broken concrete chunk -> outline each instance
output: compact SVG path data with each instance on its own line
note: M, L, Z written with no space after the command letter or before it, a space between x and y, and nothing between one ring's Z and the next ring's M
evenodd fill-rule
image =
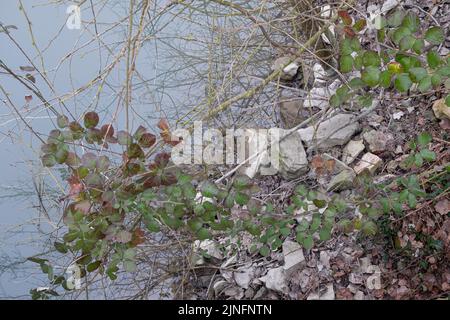
M318 125L298 130L301 138L307 145L309 147L315 146L317 144L318 149L325 150L334 146L346 144L359 128L359 123L356 121L354 116L347 114L338 114L329 119L322 122Z
M356 177L355 171L351 170L345 170L333 177L329 184L328 183L327 191L340 191L348 189L350 189L354 186L353 182Z
M284 263L283 267L285 271L286 276L290 276L296 271L303 267L305 264L305 260L302 247L296 242L291 241L287 240L283 243L282 250L283 248Z
M286 293L288 289L286 281L286 277L284 268L282 267L277 267L279 268L274 268L269 270L265 276L260 278L261 281L265 283L266 288L283 293Z
M372 174L380 167L383 162L383 160L379 157L371 153L366 153L362 158L359 163L355 166L354 170L357 175L361 174L363 171L367 170Z
M392 134L386 133L381 132L381 131L372 130L367 132L363 135L364 140L368 143L368 147L371 152L375 152L376 153L381 152L386 150L389 144L393 142L394 138L393 138Z
M281 175L286 179L292 179L297 178L308 170L308 163L307 156L298 132L294 132L285 138L281 141L279 146L280 158L280 167ZM286 132L286 130L281 130L280 136L283 136Z
M363 142L363 140L352 140L344 147L343 152L342 161L347 165L352 163L365 148L365 146Z

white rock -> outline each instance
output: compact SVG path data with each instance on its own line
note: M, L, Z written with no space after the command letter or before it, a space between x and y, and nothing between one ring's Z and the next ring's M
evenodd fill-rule
M394 120L398 120L402 118L405 114L403 111L398 111L400 112L397 112L393 114L393 118Z
M251 266L251 264L246 264L245 266L241 267L234 272L234 279L239 287L246 289L248 289L250 284L253 279L255 275L255 271L254 267Z
M359 123L354 120L354 116L347 114L338 114L329 119L324 121L317 126L313 126L303 129L297 130L301 138L309 147L313 146L317 143L318 149L325 150L338 145L343 145L347 143L359 128Z
M326 286L326 291L320 294L320 295L317 293L313 293L308 296L307 300L335 300L335 296L333 284L331 283Z
M290 179L297 178L308 170L308 162L306 153L303 146L301 138L298 132L294 132L281 141L279 145L280 163L280 167L281 175L286 179ZM280 134L281 136L285 134L286 130L281 130Z
M352 140L344 147L343 151L342 160L347 165L352 163L365 148L365 146L363 142L363 140Z
M304 107L308 108L315 107L322 109L327 107L329 104L329 99L332 95L336 93L336 91L342 83L339 79L336 79L330 86L326 87L315 87L310 90L306 96L304 102ZM324 76L323 75L319 77L318 84ZM323 69L317 71L317 74L321 73Z
M372 174L380 167L383 162L383 160L379 157L371 153L366 153L362 158L359 163L355 166L354 170L358 175L362 173L363 171L368 170Z
M296 242L291 241L287 239L283 244L282 248L284 257L284 265L283 267L285 271L286 276L290 276L296 271L303 267L306 264L304 256L302 247Z
M266 288L283 293L286 293L288 289L286 281L286 277L285 272L283 267L277 267L279 268L274 268L269 270L265 276L260 278L260 280L264 283L265 283Z

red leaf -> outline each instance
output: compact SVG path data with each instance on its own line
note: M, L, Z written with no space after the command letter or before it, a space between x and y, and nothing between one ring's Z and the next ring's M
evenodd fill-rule
M345 26L344 29L345 34L349 37L352 38L356 35L355 31L351 28L353 27L347 26Z
M340 18L341 18L344 23L344 24L348 26L352 24L353 21L352 18L347 11L343 10L341 10L337 12Z

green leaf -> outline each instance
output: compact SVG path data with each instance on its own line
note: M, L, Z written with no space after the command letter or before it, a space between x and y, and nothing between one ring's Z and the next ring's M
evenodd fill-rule
M405 27L401 27L396 30L395 31L392 36L392 41L397 45L399 45L401 40L406 36L410 35L411 34L411 30L409 28Z
M96 261L94 262L93 262L89 264L88 264L86 268L88 272L92 272L96 270L100 267L101 263L101 261Z
M340 71L343 73L347 73L352 71L353 67L353 59L351 55L340 56Z
M381 60L377 52L373 51L366 51L363 55L363 65L366 67L370 66L379 67L381 64Z
M242 206L246 205L249 202L250 198L247 194L239 192L238 192L235 197L235 199L236 203Z
M424 160L425 160L430 162L435 160L436 158L436 154L433 152L427 149L422 149L420 152L420 153Z
M415 153L414 159L414 163L417 167L421 167L423 164L423 159L421 155L419 154L421 153L417 153L416 155Z
M63 243L59 242L55 242L54 245L56 250L59 252L64 254L68 252L68 250L67 246Z
M202 228L197 232L197 236L199 240L204 240L209 239L211 238L211 234L210 234L209 230L205 229L207 228Z
M431 79L431 83L433 87L437 87L441 85L443 79L441 75L437 73L436 73L432 75Z
M399 47L400 45L400 50L405 51L409 50L412 48L416 41L415 37L411 36L412 35L408 35L404 37L400 40Z
M415 195L411 193L409 193L408 196L408 203L409 207L413 209L414 208L416 208L417 203L417 199Z
M303 240L302 245L303 243L303 247L307 250L311 250L314 245L314 241L312 236L311 235L307 235Z
M360 105L362 107L368 107L372 106L373 102L373 97L369 94L365 94L363 95L358 97L357 100L358 105Z
M331 229L327 228L324 228L320 230L319 235L321 241L328 241L331 237Z
M450 93L445 99L445 104L448 106L446 107L450 107Z
M432 135L427 132L422 132L417 138L417 140L420 146L425 147L432 141Z
M407 27L412 33L419 31L420 21L419 17L414 13L415 12L409 11L405 17L402 22L402 26L405 27Z
M361 77L363 82L367 84L368 86L373 87L377 86L379 82L380 78L380 70L376 67L372 66L368 66L370 67L365 68L363 72Z
M409 73L413 82L417 83L428 75L426 69L422 68L411 68L409 71Z
M391 84L392 77L392 73L388 70L385 70L381 72L380 77L380 86L384 87L385 88L389 88Z
M210 198L212 198L218 195L219 191L219 190L215 184L209 181L205 181L202 185L201 188L201 192L203 196Z
M388 17L387 22L388 26L393 27L399 27L401 24L404 18L405 14L405 12L400 10L396 10Z
M337 107L341 105L342 103L342 102L339 96L335 94L333 94L330 98L329 102L331 107Z
M435 69L440 65L442 61L438 53L434 50L430 50L427 55L427 61L430 68Z
M361 78L357 77L352 79L349 81L349 86L353 89L355 90L363 88L365 85Z
M347 38L345 38L340 44L340 51L341 55L350 55L353 51L351 43L351 40Z
M437 27L435 26L428 29L425 35L425 39L430 43L434 45L440 45L445 39L444 33L442 29L443 28Z
M425 44L423 39L416 39L412 47L413 51L418 54L421 54Z
M57 162L54 156L50 154L46 154L42 156L41 159L43 166L47 167L51 167L55 166Z
M361 49L361 45L360 40L356 37L350 39L351 43L350 44L353 51L357 52Z
M372 221L367 221L364 223L363 224L361 229L364 234L364 235L368 236L372 236L376 235L378 229L376 224Z
M397 90L401 92L405 92L409 90L413 83L412 82L408 74L401 74L397 76L394 83Z
M428 91L431 88L432 84L432 78L429 76L427 76L420 80L418 87L419 91L423 93Z
M270 252L270 248L269 247L264 245L264 246L261 247L259 251L260 254L264 257L265 257L269 256Z

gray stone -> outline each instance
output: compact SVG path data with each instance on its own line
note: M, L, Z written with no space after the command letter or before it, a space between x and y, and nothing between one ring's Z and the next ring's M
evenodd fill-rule
M353 188L354 186L353 182L356 177L355 171L351 170L345 170L340 173L332 178L329 184L328 183L327 191L339 191Z
M371 152L375 152L376 153L384 151L388 148L388 145L394 141L392 134L386 133L384 133L380 131L371 130L363 134L363 139L367 142L369 146L368 147Z
M281 141L279 146L280 158L280 172L283 178L288 179L293 179L297 178L308 170L308 162L306 153L303 146L301 138L298 132L294 132L288 136ZM286 131L284 130L280 130L280 136L284 135Z
M284 257L284 265L283 267L285 271L286 276L290 276L296 271L305 266L305 260L302 247L296 242L291 241L287 239L283 244L282 249Z
M347 165L352 163L365 148L365 146L363 142L363 140L352 140L344 147L343 152L342 161Z
M260 279L265 285L267 289L273 290L282 293L286 293L288 289L286 281L286 277L285 272L283 267L277 267L279 268L274 268L269 270L265 276L260 278Z
M311 126L303 129L299 129L298 132L301 138L307 145L309 147L317 145L318 149L325 150L335 146L346 144L359 129L359 123L356 121L354 116L347 114L338 114L329 119L322 122L317 126Z

